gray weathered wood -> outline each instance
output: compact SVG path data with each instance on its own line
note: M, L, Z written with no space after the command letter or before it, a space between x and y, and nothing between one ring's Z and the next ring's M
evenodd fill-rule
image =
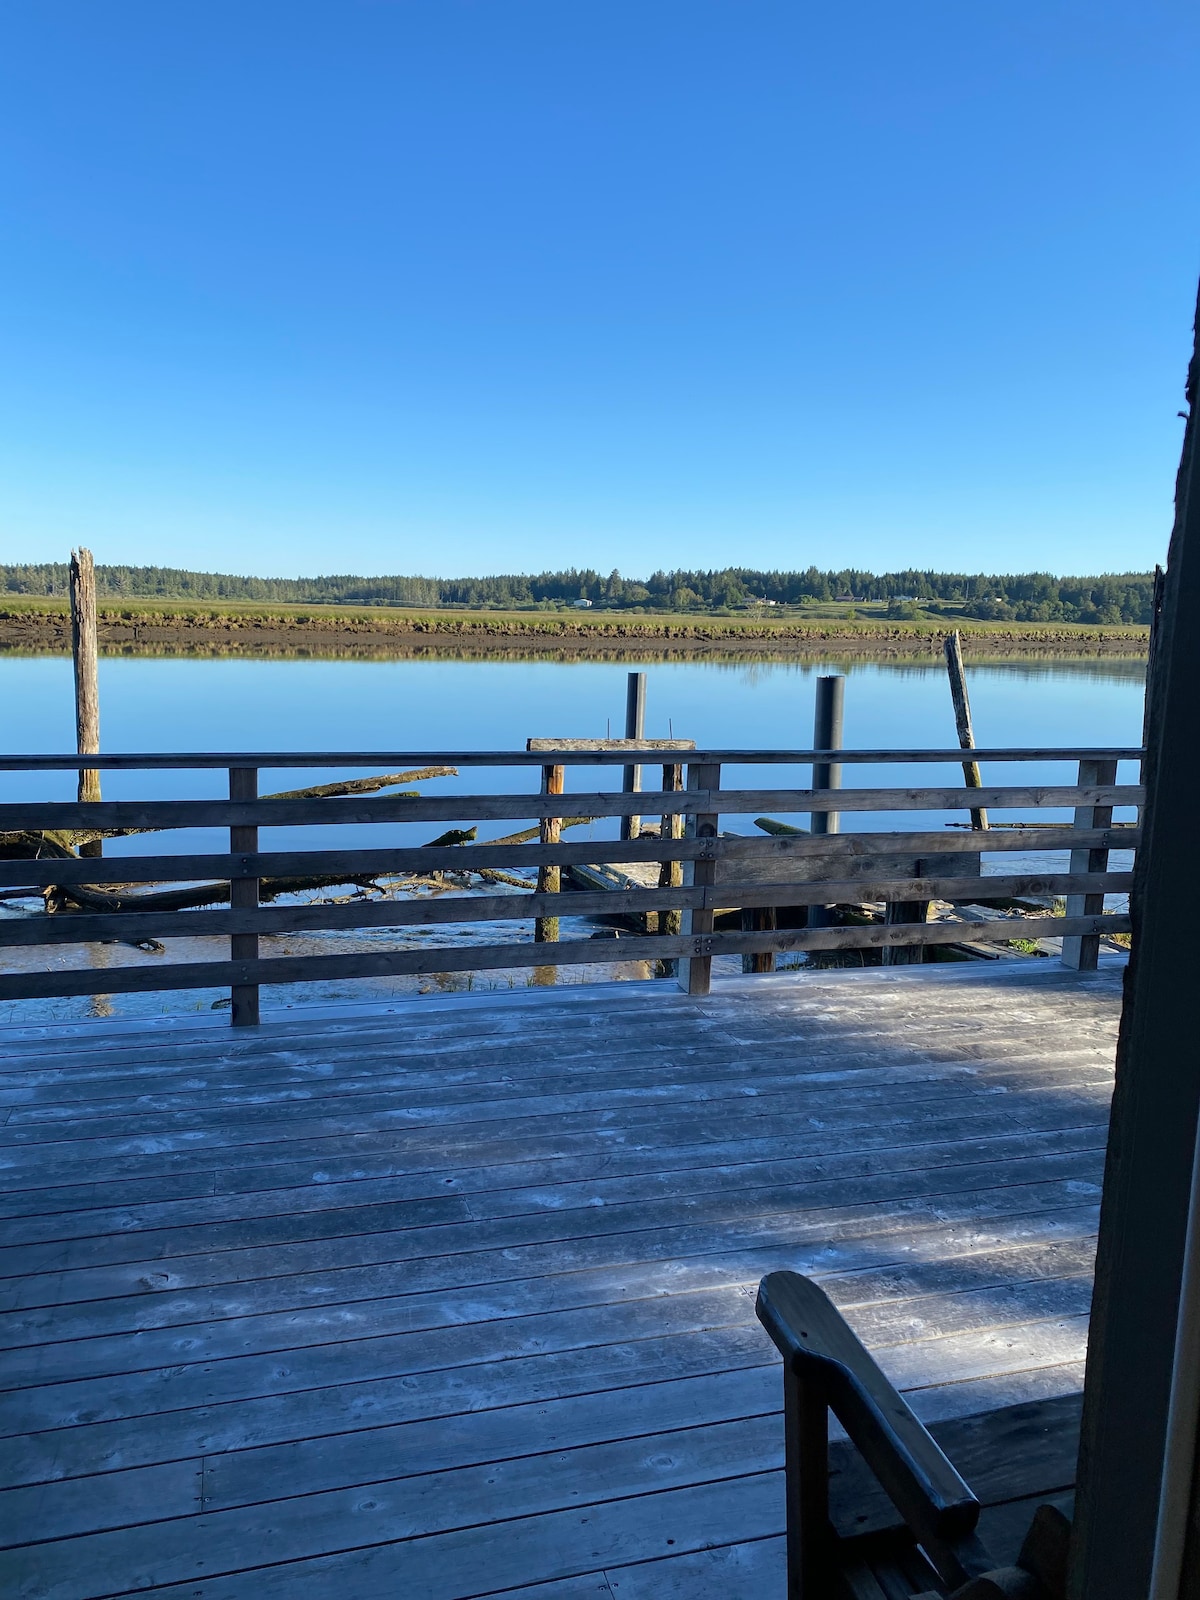
M1064 937L1061 959L1064 965L1079 970L1096 970L1099 953L1099 935ZM1080 891L1067 891L1066 915L1071 916L1096 915L1104 911L1104 890L1086 890ZM1104 872L1108 864L1108 851L1103 848L1073 848L1070 860L1070 872ZM1081 829L1090 831L1108 826L1112 820L1112 808L1104 806L1085 806L1076 809L1075 822ZM1116 762L1081 762L1079 773L1081 783L1098 784L1115 781Z
M561 887L561 867L556 863L544 865L538 868L537 891L539 898L559 894ZM537 943L554 942L559 939L559 919L557 914L542 914L537 915L534 926L534 938ZM539 841L541 846L551 849L561 844L562 817L546 817L539 820ZM542 793L561 797L564 791L565 769L560 765L547 765L542 768Z
M975 750L975 740L959 630L955 630L946 636L944 644L951 694L960 746L965 750ZM962 763L965 782L969 788L982 789L983 782L978 762L973 759ZM971 815L973 829L988 830L987 812L982 808L973 808Z
M434 899L272 906L259 906L254 902L226 909L162 912L79 913L0 922L0 948L88 942L113 938L280 934L326 929L385 928L553 918L560 906L577 917L650 913L668 917L667 908L711 910L836 903L887 902L1074 896L1102 897L1106 893L1128 893L1133 874L1125 872L1086 873L909 879L860 878L807 881L719 881L714 885L675 886L669 889L576 891L563 904L554 888L523 894L445 896ZM1021 924L1012 924L1014 937L1020 934ZM923 919L894 917L891 922Z
M231 1024L236 1027L258 1025L260 1018L259 991L256 985L234 985L231 990ZM232 913L251 913L251 921L258 907L259 881L257 877L240 874L232 878L230 886L230 904ZM231 801L251 801L257 796L258 774L254 769L234 768L229 771L229 793ZM256 930L231 933L230 952L232 961L255 961L259 955L259 938ZM251 855L257 852L259 843L257 827L230 827L230 853Z
M257 769L419 766L442 763L465 767L540 766L537 751L382 751L266 752L108 753L97 757L96 767L109 770L206 769L252 766ZM978 750L978 759L992 762L1079 761L1087 758L1140 762L1145 752L1141 746L1093 747L1030 746ZM675 742L652 741L633 751L627 741L581 741L579 750L572 748L574 741L549 741L567 765L624 765L631 755L644 755L648 763L662 747L679 748ZM765 749L755 747L696 751L696 760L716 764L810 765L826 752L810 749ZM960 765L961 751L929 748L905 749L839 750L839 762L853 764L927 763ZM0 770L73 770L79 765L76 755L0 754Z
M685 913L683 930L688 942L686 946L675 948L677 941L664 939L661 956L685 956L678 970L681 987L691 996L707 994L711 983L713 911L709 909L690 909ZM719 816L715 794L720 784L720 766L689 762L686 780L688 793L674 802L684 811L683 800L704 791L707 803L704 810L694 809L686 813L685 833L702 846L715 846L719 832ZM687 886L708 889L714 884L716 875L716 851L711 847L707 852L687 862L684 867L684 881Z
M552 815L553 799L540 795L467 795L431 798L378 797L297 801L126 801L89 804L54 803L0 804L0 830L33 829L50 830L93 827L174 828L218 826L293 826L418 821L502 820ZM793 812L848 811L970 810L972 799L993 808L1015 809L1080 806L1138 806L1145 797L1138 785L1048 786L972 789L959 788L858 789L837 791L787 790L728 790L718 795L696 790L677 797L661 791L635 795L596 792L571 796L581 815L630 816L640 809L664 812L668 801L685 814L713 814L714 803L725 813L751 814L768 809ZM693 770L708 770L705 765L692 763Z
M272 984L441 972L498 970L544 964L544 954L530 943L317 956L265 958L254 961L170 963L103 969L103 992L128 993L241 984ZM690 930L678 939L633 937L620 943L619 958L624 961L655 961L671 957L710 961L713 956L758 950L832 950L886 948L890 944L950 944L1130 931L1129 917L1115 916L1073 918L1029 917L1016 922L942 923L903 927L872 926L723 933ZM0 999L82 995L98 992L100 979L95 971L0 974ZM590 964L604 958L594 942L560 942L553 952L556 965ZM690 918L711 918L712 912L691 911Z
M73 1598L186 1585L210 1599L419 1593L443 1600L497 1588L548 1600L606 1570L634 1596L752 1600L783 1575L778 1374L745 1292L779 1265L814 1271L921 1416L950 1431L1000 1504L1023 1489L1016 1468L1046 1444L1030 1414L992 1449L961 1411L1061 1394L1078 1380L1108 1062L1081 1042L1111 1039L1120 992L1115 972L1079 980L1051 963L718 980L700 1006L664 984L394 1002L387 1012L286 1018L236 1036L183 1024L3 1030L0 1053L34 1098L2 1109L7 1218L27 1218L30 1255L0 1254L0 1284L14 1309L6 1327L4 1428L26 1436L0 1458L6 1587ZM768 1556L748 1594L720 1579L741 1579L746 1538ZM58 1097L108 1060L111 1072L69 1105ZM384 1078L353 1084L367 1060Z
M344 872L348 878L369 873L381 876L454 870L458 865L515 869L625 861L662 861L669 851L661 839L644 837L626 844L619 841L564 842L550 851L539 845L469 845L455 849L417 847L261 852L252 856L196 854L133 856L86 864L66 859L0 859L0 886L27 883L42 886L58 883L117 884L227 879L243 871L264 878ZM858 862L887 857L977 855L971 836L945 830L936 832L878 832L790 838L726 837L716 841L717 857L723 863ZM1027 852L1072 849L1137 849L1142 830L1131 826L1079 831L1066 824L1061 827L991 830L988 852ZM668 848L672 859L694 859L710 847L681 837Z

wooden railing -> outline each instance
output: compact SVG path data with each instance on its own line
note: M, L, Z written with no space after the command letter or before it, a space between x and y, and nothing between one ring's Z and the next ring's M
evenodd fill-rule
M886 950L1062 935L1068 965L1094 967L1102 934L1129 932L1127 916L1103 914L1103 896L1130 890L1131 873L1108 871L1109 850L1137 848L1140 829L1111 821L1114 807L1140 807L1142 788L1116 782L1118 761L1140 762L1141 749L1011 748L976 752L981 764L1078 762L1077 783L967 787L721 788L722 770L734 765L770 769L838 760L843 766L962 763L959 750L687 750L684 789L669 786L635 794L611 787L563 793L545 783L546 746L519 752L359 752L100 755L88 760L99 771L225 770L230 798L0 803L0 831L228 828L229 851L74 859L28 855L0 859L0 887L216 882L231 884L228 908L173 911L128 909L0 920L2 947L221 935L231 939L229 959L0 974L0 1000L219 987L232 990L234 1024L257 1022L259 985L591 963L609 959L677 962L680 982L692 994L707 993L713 958L727 954L769 957L785 951ZM489 922L549 923L563 912L578 917L653 913L659 933L623 938L611 957L590 940L522 941L343 954L260 956L261 935ZM260 771L310 768L394 770L398 765L530 769L534 792L288 799L258 797ZM259 905L259 880L299 876L425 874L476 868L538 871L537 891L330 904ZM539 825L539 843L260 850L260 828L455 822L525 821ZM973 830L952 828L752 837L721 834L722 817L970 811L1074 810L1074 822ZM1064 896L1067 915L986 922L927 922L922 907L931 900L979 899ZM660 871L660 887L557 894L551 870L576 864L680 862L682 872ZM777 928L767 909L884 901L889 919L882 924ZM552 823L565 812L597 818L663 816L662 836L584 841L561 839ZM553 752L555 767L607 769L618 781L631 762L662 768L662 746L582 749L574 741ZM1069 871L978 877L981 846L989 853L1071 851ZM78 756L1 756L0 773L74 771ZM743 911L742 928L714 932L714 915L729 908Z

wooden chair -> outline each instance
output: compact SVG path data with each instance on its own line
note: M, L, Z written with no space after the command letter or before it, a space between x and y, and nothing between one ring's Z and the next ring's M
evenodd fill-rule
M775 1272L761 1280L756 1313L784 1358L784 1379L788 1600L940 1600L1065 1600L1069 1521L1060 1509L1046 1504L1037 1510L1015 1565L1001 1566L976 1534L981 1504L941 1448L892 1385L822 1290L809 1279L791 1272ZM832 1411L899 1515L888 1530L859 1536L838 1534L830 1517L828 1414Z

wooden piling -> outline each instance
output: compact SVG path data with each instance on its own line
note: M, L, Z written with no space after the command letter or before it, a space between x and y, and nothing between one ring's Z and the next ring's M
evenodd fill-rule
M676 907L658 913L658 933L671 937L680 935L682 925L682 911ZM664 860L660 865L659 889L679 888L683 881L682 863ZM682 814L663 814L660 826L660 839L683 839L684 821ZM664 764L662 771L662 785L665 792L680 792L683 788L683 767L677 764Z
M235 1027L257 1025L260 1019L259 988L256 984L236 984L231 987L232 1023ZM230 906L235 910L256 908L259 903L259 878L240 874L230 879ZM231 768L229 772L229 797L231 801L252 801L258 798L258 771L253 768ZM233 826L229 829L231 854L254 854L259 850L259 831L257 826ZM258 934L231 934L230 953L233 960L257 960L259 953Z
M98 753L100 749L96 588L93 556L89 549L82 547L71 552L69 576L77 740L77 752L82 755ZM81 802L98 801L102 798L99 771L92 769L80 769L78 776L77 799ZM102 840L94 840L80 845L80 855L99 858L103 853Z
M547 765L542 768L541 793L552 795L563 795L566 769L563 765ZM561 865L549 864L538 867L537 888L539 893L559 893L561 889ZM558 817L539 818L539 844L544 845L558 845L561 841L562 818ZM559 938L559 918L555 916L535 918L534 942L557 942Z
M956 630L946 636L944 647L959 744L965 750L974 750L975 742L961 644L961 634ZM983 788L982 779L978 763L965 760L962 765L966 786L970 788ZM970 813L973 830L987 830L989 826L987 811L982 808L973 808Z
M646 676L645 672L632 672L628 674L625 731L625 739L639 742L643 740L645 732ZM623 768L622 793L639 793L642 788L642 768L635 766ZM621 819L621 839L637 839L641 834L641 817L631 816Z
M813 749L825 751L840 749L843 742L844 676L819 676L816 683ZM812 789L839 789L842 785L842 769L840 764L824 762L812 764ZM832 812L810 813L810 832L816 836L840 832L840 815ZM807 922L810 927L828 926L831 921L831 907L813 906L808 909Z
M841 749L843 742L843 726L845 678L841 676L824 676L817 678L813 744L814 750L830 751ZM813 763L812 789L840 789L842 785L842 769L840 763ZM832 834L840 831L839 813L825 811L811 814L810 824L812 834Z

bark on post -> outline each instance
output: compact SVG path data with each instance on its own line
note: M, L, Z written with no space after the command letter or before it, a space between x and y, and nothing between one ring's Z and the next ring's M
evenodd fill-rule
M682 863L663 859L660 865L658 888L665 890L679 888L683 882ZM658 916L658 932L665 936L679 936L682 926L682 911L677 907L662 910ZM660 839L665 841L683 839L684 817L676 813L662 816L660 828ZM665 792L680 792L683 788L683 767L678 764L664 764L662 771L662 784ZM668 963L671 967L674 976L674 963Z
M100 751L96 593L94 563L91 551L82 547L71 552L69 577L76 718L77 750L79 754L94 754ZM81 802L100 801L101 795L99 771L92 769L80 769L78 776L77 798ZM80 855L94 857L103 855L103 841L98 839L80 845Z
M561 866L557 864L544 864L538 868L537 889L539 893L559 893L561 889ZM560 765L547 765L542 768L542 794L561 795L564 791L565 766ZM559 938L559 917L536 917L534 931L534 942L556 942ZM547 817L539 820L539 842L543 845L558 845L561 840L562 818Z
M956 629L946 637L944 646L959 743L964 750L973 750L975 746L970 706L961 646L961 635ZM982 779L978 763L965 760L962 765L966 787L982 788ZM970 811L973 830L988 830L989 824L986 809L976 808Z

